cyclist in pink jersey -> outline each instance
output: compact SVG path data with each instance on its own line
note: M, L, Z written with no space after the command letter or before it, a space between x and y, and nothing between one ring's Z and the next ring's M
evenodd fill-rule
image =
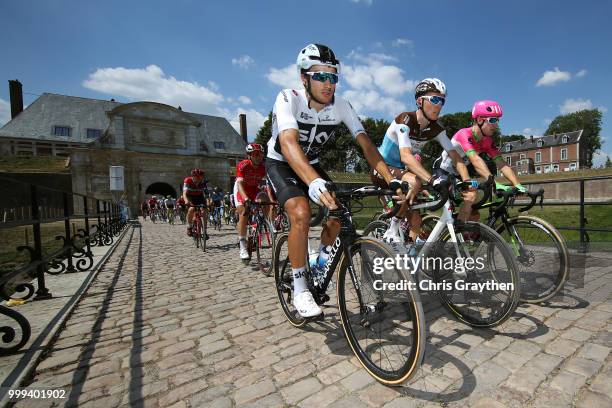
M454 147L462 157L472 176L476 174L487 179L492 173L487 165L485 159L493 160L500 171L510 182L522 192L527 191L520 183L514 172L502 158L493 140L493 136L499 125L499 120L503 114L501 106L496 102L488 100L483 100L475 103L472 110L473 125L469 128L464 128L455 133L451 141ZM467 191L463 194L464 202L459 211L458 218L464 221L469 220L479 220L479 211L471 211L471 205L476 199L476 191ZM451 160L445 150L439 160L439 171L456 174Z

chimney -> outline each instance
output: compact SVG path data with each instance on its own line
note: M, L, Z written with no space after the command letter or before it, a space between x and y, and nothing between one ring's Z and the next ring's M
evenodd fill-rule
M14 119L17 115L23 111L23 101L22 84L17 80L9 80L9 89L11 109L11 119Z
M532 143L534 138L532 134L530 137L530 140Z
M240 129L240 133L245 143L248 143L247 138L247 129L246 114L239 114Z

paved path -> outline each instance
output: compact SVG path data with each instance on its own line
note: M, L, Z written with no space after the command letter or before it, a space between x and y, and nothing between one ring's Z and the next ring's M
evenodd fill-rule
M586 266L585 288L573 290L561 303L545 306L521 306L512 319L497 330L474 330L455 321L434 302L425 305L429 332L424 365L418 377L401 388L387 388L373 381L352 355L343 336L333 302L326 309L326 320L298 330L287 323L278 304L272 280L239 263L233 230L213 232L206 255L194 250L182 227L147 223L127 233L57 338L48 356L40 362L28 388L64 388L69 398L62 401L20 401L16 406L81 406L104 407L125 406L196 407L267 406L342 407L460 407L547 406L612 407L612 305L612 260L590 257Z

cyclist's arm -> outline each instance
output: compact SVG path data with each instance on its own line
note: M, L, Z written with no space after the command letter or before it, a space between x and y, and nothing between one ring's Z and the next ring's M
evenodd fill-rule
M508 180L515 186L519 185L520 183L515 173L510 166L509 166L502 160L500 160L496 162L497 166L501 172L505 177Z
M463 181L467 181L470 177L469 176L469 172L466 166L458 152L454 149L447 152L452 161L455 168Z
M236 179L237 187L238 185L238 190L242 197L246 200L248 199L248 194L247 196L246 190L244 186L244 179L241 177L240 177Z
M466 152L466 155L476 171L480 176L486 179L491 175L488 167L483 159L473 150Z

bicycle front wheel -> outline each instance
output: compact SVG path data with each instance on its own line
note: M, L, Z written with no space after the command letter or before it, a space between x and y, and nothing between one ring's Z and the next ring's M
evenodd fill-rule
M488 226L474 222L467 222L455 227L455 241L448 230L435 245L432 259L440 262L429 262L430 268L426 275L431 276L436 284L435 288L443 305L459 320L473 327L491 327L501 324L511 316L518 304L520 293L519 268L514 255L503 238Z
M351 348L362 365L376 380L386 385L400 385L416 373L421 364L425 349L425 317L418 292L412 276L402 269L381 267L384 260L395 257L397 253L388 245L379 240L367 237L357 238L343 255L338 267L337 288L338 303L343 330Z
M507 224L501 224L496 231L508 242L517 259L520 270L521 288L521 301L531 303L543 302L552 298L561 290L569 276L569 253L564 238L551 224L537 217L526 215L508 219Z

